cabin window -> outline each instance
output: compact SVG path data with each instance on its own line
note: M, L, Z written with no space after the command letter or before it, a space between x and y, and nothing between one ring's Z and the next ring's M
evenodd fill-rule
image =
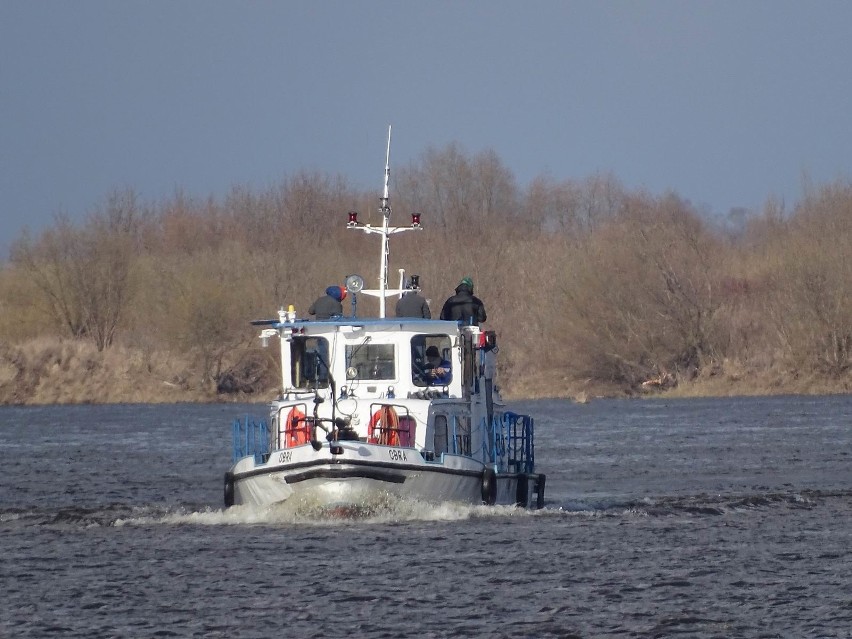
M329 383L329 351L328 342L325 338L313 337L292 336L290 344L291 354L291 384L297 388L327 388Z
M430 335L415 335L411 341L412 379L413 384L420 387L435 386L447 386L452 380L452 343L449 336L445 334L434 334ZM439 359L427 357L428 352L437 352Z
M365 341L358 344L346 346L346 360L347 380L396 380L395 349L393 344L373 344Z

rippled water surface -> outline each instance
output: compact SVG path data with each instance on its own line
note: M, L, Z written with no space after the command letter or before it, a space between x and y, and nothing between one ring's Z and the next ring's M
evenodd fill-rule
M355 519L330 519L281 507L263 511L222 508L222 476L230 462L230 421L241 412L265 413L264 406L203 405L0 408L0 536L2 540L0 637L747 637L852 637L852 397L787 398L594 401L586 405L544 400L515 403L512 408L536 416L537 469L547 474L546 510L531 513L504 508L402 504Z

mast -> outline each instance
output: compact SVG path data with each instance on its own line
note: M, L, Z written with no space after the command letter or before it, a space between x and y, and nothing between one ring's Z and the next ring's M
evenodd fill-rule
M389 182L390 170L389 161L391 137L391 125L388 126L388 138L386 156L386 164L384 176L384 186L380 209L383 219L382 245L380 263L379 289L381 294L379 295L380 315L381 319L385 317L385 311L387 284L387 276L389 257L389 235L388 233L391 210L389 199Z
M389 250L389 236L395 233L411 230L422 230L420 223L420 215L416 213L412 214L411 227L396 227L390 226L391 209L389 195L389 187L390 167L389 160L392 128L389 124L386 154L386 163L384 175L384 184L379 211L382 215L382 225L379 229L368 224L358 223L356 211L350 211L347 227L361 230L367 233L379 233L382 237L380 256L379 285L378 289L364 289L359 292L379 298L379 318L386 318L386 298L393 295L398 295L404 292L402 280L399 289L388 289Z

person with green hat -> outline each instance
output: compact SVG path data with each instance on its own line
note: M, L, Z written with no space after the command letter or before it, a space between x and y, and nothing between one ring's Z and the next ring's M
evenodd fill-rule
M474 288L473 279L465 275L455 289L455 294L446 300L441 312L440 319L459 322L465 325L478 325L486 321L487 317L484 305L481 300L473 295Z

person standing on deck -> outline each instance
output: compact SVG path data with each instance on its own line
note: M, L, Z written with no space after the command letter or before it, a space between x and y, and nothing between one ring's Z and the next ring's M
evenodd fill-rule
M431 312L427 300L420 295L419 277L415 275L406 282L406 289L408 289L397 302L395 309L396 317L407 317L431 319Z
M325 295L320 297L312 304L308 310L308 314L315 315L317 320L325 320L335 316L343 316L343 311L342 302L346 297L347 292L344 287L336 286L330 286L325 290Z
M464 277L455 289L455 294L446 300L441 312L440 319L444 320L457 321L464 325L478 325L486 321L487 317L484 305L481 300L473 295L474 287L472 279L468 277Z

